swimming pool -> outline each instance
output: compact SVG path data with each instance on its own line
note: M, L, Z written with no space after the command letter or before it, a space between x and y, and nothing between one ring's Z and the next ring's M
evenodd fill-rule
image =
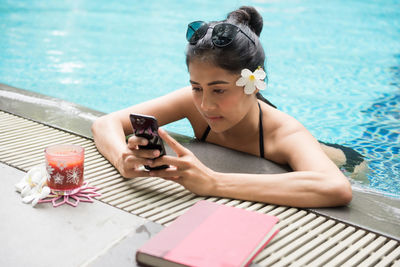
M105 112L111 112L164 94L188 84L188 78L184 57L186 24L194 20L218 20L224 18L227 13L243 4L255 5L264 17L264 28L261 37L268 59L267 66L269 85L264 95L282 110L296 117L320 140L350 146L367 157L371 171L367 181L354 181L362 186L383 192L391 196L400 197L400 158L399 153L400 103L400 5L395 1L304 1L199 1L184 2L178 1L125 1L111 2L102 0L96 1L9 1L0 1L0 82L14 86L61 98ZM167 126L172 131L192 135L189 122L183 121Z

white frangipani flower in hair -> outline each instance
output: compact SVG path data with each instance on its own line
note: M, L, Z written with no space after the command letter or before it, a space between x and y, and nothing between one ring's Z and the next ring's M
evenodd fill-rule
M256 89L260 90L264 90L266 88L266 84L264 80L266 76L266 74L262 68L259 68L252 72L248 69L243 69L241 72L241 77L237 80L236 85L239 86L244 86L244 92L249 95L253 93Z

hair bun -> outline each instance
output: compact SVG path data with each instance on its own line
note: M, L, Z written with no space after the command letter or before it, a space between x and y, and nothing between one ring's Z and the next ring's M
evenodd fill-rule
M229 20L233 20L238 23L244 24L249 26L252 31L259 37L263 27L263 18L255 8L250 6L243 6L238 9L239 10L232 11L232 12L228 14L227 19Z

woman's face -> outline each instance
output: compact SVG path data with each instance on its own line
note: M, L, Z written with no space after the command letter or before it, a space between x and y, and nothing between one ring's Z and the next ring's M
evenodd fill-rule
M205 119L213 131L218 133L226 131L240 122L246 115L256 99L254 94L250 95L245 95L243 87L236 86L236 82L240 76L239 74L233 74L223 69L207 63L199 61L189 62L190 82L192 86L193 98L196 107Z

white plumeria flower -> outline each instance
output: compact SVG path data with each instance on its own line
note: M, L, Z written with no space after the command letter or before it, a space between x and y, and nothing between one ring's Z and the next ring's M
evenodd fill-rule
M260 90L264 90L266 88L266 84L264 80L266 76L266 74L262 68L259 68L252 72L248 69L243 69L241 72L241 77L237 80L236 85L239 86L244 86L244 92L249 95L253 93L256 89Z
M47 197L50 193L50 189L46 183L48 174L46 170L46 165L40 165L34 167L26 173L19 183L15 185L17 191L21 193L22 201L25 203L32 203L32 207L36 205L40 199Z

